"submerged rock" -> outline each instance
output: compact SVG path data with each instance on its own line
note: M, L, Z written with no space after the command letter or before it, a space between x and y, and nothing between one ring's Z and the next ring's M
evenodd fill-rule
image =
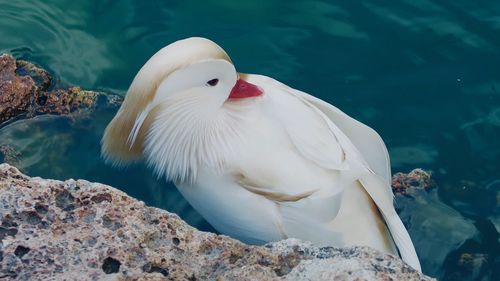
M407 265L398 258L366 247L338 248L318 248L306 243L292 239L260 246L250 246L225 236L199 231L189 226L176 215L160 209L148 207L115 188L82 180L55 181L25 176L9 164L0 164L0 280L46 280L50 278L72 280L256 280L432 280Z
M446 279L447 272L445 266L447 260L462 271L458 273L463 280L466 276L464 272L471 272L475 270L464 270L460 268L469 268L481 266L485 263L479 258L467 258L471 256L456 257L455 253L469 240L476 236L478 232L472 221L463 217L458 211L444 203L440 199L434 182L431 178L431 173L420 169L415 169L408 173L396 173L392 179L392 186L395 196L395 207L400 217L407 227L420 259L422 267L427 269L426 273L439 279ZM456 280L456 272L452 272L454 278L448 280Z
M10 120L22 117L32 117L38 114L51 114L66 115L72 113L77 113L84 109L94 109L97 107L118 107L123 99L119 96L100 92L89 91L83 90L77 87L61 88L57 89L52 83L53 79L47 71L33 63L21 60L16 60L8 54L4 54L0 56L0 125Z

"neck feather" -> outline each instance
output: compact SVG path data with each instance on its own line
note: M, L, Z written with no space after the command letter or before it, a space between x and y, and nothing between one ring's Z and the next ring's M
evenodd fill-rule
M154 168L155 172L159 177L165 175L167 179L176 182L194 182L200 168L206 167L222 172L229 156L234 149L233 145L240 136L238 129L238 117L227 110L220 103L205 99L201 95L193 96L186 95L173 101L166 100L157 106L156 110L157 114L146 136L144 151L148 165Z

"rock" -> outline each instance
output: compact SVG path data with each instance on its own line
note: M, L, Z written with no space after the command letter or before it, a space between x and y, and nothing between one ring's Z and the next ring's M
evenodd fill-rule
M16 164L17 164L21 155L22 154L14 149L11 145L5 144L0 144L0 162L3 162L15 165Z
M40 67L32 63L20 60L16 61L13 57L7 54L0 55L0 56L0 125L10 120L21 117L32 117L38 114L51 114L66 115L80 112L85 109L95 109L98 107L110 107L117 108L123 99L119 96L100 92L88 91L75 87L54 89L58 86L52 84L53 79L47 71Z
M434 183L431 178L432 173L419 169L415 169L407 174L399 172L392 176L392 189L394 193L405 194L411 190L426 190L434 187Z
M37 88L32 78L28 76L19 76L15 73L16 67L15 61L10 55L1 55L0 58L0 124L23 113L27 113L30 108L31 103L37 92Z
M122 100L117 96L113 97L103 93L83 90L78 87L71 87L66 89L60 89L49 92L43 92L38 95L36 101L37 105L36 113L42 114L46 113L63 115L67 115L80 109L94 108L99 103L103 103L109 105L115 104L118 105Z
M6 164L0 164L0 279L5 280L105 280L260 280L430 280L432 279L414 270L395 256L381 253L367 247L335 248L330 247L318 248L307 243L292 239L260 246L247 245L228 237L199 231L189 226L176 215L160 209L149 207L113 187L81 180L56 181L29 177L22 174L15 168Z
M15 61L16 67L15 73L19 76L28 76L32 78L35 84L39 90L44 91L48 90L52 83L52 78L48 71L39 66L27 61L21 60Z

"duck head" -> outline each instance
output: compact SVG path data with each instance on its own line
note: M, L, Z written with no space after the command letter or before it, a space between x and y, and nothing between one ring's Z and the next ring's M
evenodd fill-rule
M118 112L106 129L102 141L102 154L107 161L120 166L132 161L140 160L144 155L145 141L152 132L162 129L164 134L178 135L183 134L183 130L193 130L193 126L203 121L214 119L225 103L260 96L263 92L259 87L244 80L243 75L239 75L229 57L223 49L213 42L207 39L194 37L174 42L160 50L149 59L136 75Z

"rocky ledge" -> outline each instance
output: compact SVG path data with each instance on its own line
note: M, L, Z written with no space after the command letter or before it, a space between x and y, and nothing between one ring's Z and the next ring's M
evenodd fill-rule
M67 115L80 113L83 110L92 110L98 107L106 108L119 106L122 100L120 96L106 93L82 90L80 87L64 87L54 82L52 77L48 71L37 65L27 61L14 59L10 54L0 54L0 124L23 117L31 117L42 114L48 114Z
M83 180L60 181L28 177L9 164L0 164L0 280L204 280L433 280L411 268L398 258L366 247L340 248L318 248L307 243L291 239L262 246L247 245L225 236L198 231L183 221L176 215L163 210L146 206L141 202L112 187Z

